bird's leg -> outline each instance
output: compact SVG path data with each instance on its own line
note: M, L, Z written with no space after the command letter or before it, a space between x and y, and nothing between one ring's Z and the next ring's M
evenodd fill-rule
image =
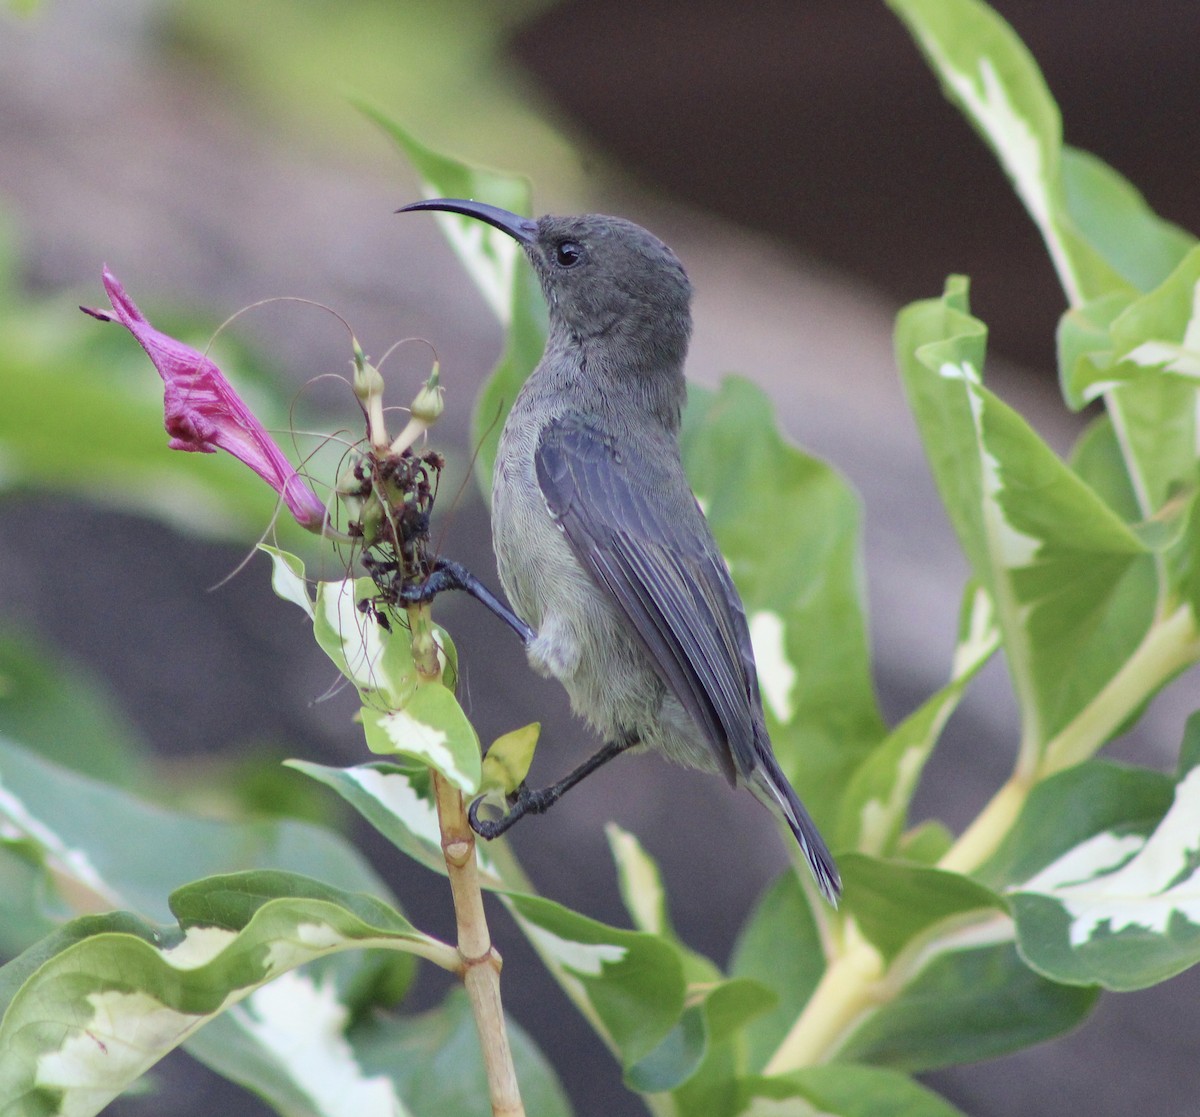
M510 808L506 814L495 820L479 819L477 812L482 797L471 804L468 812L470 824L477 834L487 840L492 840L505 832L525 815L544 813L567 791L613 758L639 743L636 737L631 736L606 743L600 750L558 782L541 790L529 790L524 781L508 799Z
M422 583L403 586L398 593L399 599L407 604L426 604L444 590L462 590L470 594L496 616L510 626L527 646L537 634L474 575L460 564L446 559L437 559L428 577Z

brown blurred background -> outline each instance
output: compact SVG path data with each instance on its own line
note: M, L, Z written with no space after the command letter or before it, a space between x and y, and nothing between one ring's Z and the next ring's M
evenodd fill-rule
M414 176L344 99L363 92L432 145L532 175L540 209L595 209L625 214L654 228L680 252L698 288L692 374L703 382L736 370L767 386L791 435L847 473L865 500L865 574L881 700L890 719L902 717L946 678L964 566L932 490L891 362L890 321L901 303L937 293L950 270L971 274L974 310L992 326L991 382L1064 451L1078 427L1056 396L1052 331L1064 304L1034 230L984 146L946 102L902 28L881 3L820 0L726 3L642 0L322 4L300 0L49 0L27 20L0 14L0 206L18 243L22 284L63 304L99 298L99 264L107 259L145 309L181 304L218 320L266 295L301 294L336 306L375 355L399 337L419 333L437 343L449 395L444 432L458 478L466 474L468 401L496 355L500 333L428 222L390 214L417 194ZM352 764L363 752L347 695L320 703L332 676L291 609L270 596L262 561L211 593L243 553L124 516L31 494L6 498L0 540L0 618L32 629L106 680L154 747L177 763L267 742L285 754ZM651 759L630 758L595 776L547 818L521 826L513 840L536 882L549 895L601 919L623 920L601 827L612 816L637 833L663 864L677 926L688 941L723 962L752 900L785 858L768 820L749 798ZM1096 152L1133 180L1163 216L1200 230L1197 39L1200 7L1184 0L999 1L996 5L1032 49L1062 107L1068 141ZM1187 975L1152 992L1107 998L1082 1032L1017 1056L929 1076L932 1084L973 1115L1194 1113L1200 1079L1194 1048L1197 978ZM442 610L464 656L467 704L485 737L534 718L547 724L540 770L548 779L592 748L556 688L530 676L500 626L458 601ZM508 1005L553 1060L582 1117L641 1112L606 1055L498 914ZM970 819L1009 770L1017 736L1002 666L993 665L952 723L921 792L920 807L958 826ZM300 385L346 366L345 338L324 319L270 308L238 326ZM114 1103L121 1115L255 1110L255 1103L178 1055L168 1061L166 1094ZM434 934L451 930L444 884L373 843L371 851L411 913ZM1194 683L1180 682L1117 753L1166 767L1177 744ZM472 485L443 522L446 549L494 582L485 512ZM305 388L303 405L336 426L353 420L349 394ZM400 359L396 402L410 397L425 357Z

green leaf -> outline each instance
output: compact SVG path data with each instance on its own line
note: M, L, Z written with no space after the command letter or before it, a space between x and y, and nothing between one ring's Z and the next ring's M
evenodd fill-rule
M850 488L830 467L804 454L780 436L767 395L744 379L727 378L715 393L691 387L681 440L685 468L744 599L772 741L781 764L810 807L819 825L832 826L840 796L856 765L885 734L874 696L863 612L859 540L860 506ZM763 524L771 525L769 545L764 545ZM820 789L819 796L805 794L805 789Z
M796 871L784 872L763 895L739 934L730 963L730 976L752 978L764 984L778 996L777 1006L751 1021L744 1032L745 1065L756 1072L765 1066L811 997L825 969L825 952L813 912Z
M45 909L44 876L40 866L31 857L25 856L20 843L9 845L0 844L0 958L11 958L55 929L56 922Z
M844 886L843 899L846 910L853 915L862 933L890 964L904 950L912 951L943 932L943 928L963 926L963 917L970 916L975 922L986 921L986 910L1006 911L1004 902L988 888L964 876L944 870L850 853L839 858Z
M1120 291L1106 294L1066 311L1060 319L1056 340L1060 385L1065 401L1074 410L1079 410L1111 388L1115 382L1113 378L1113 343L1110 326L1135 298L1134 292Z
M506 332L504 353L476 399L471 438L476 448L476 475L485 496L489 491L500 431L521 385L541 358L547 329L545 303L535 276L513 238L479 221L459 215L438 212L435 217L443 233ZM360 103L360 108L394 140L417 169L425 196L477 199L528 217L532 208L530 183L523 177L475 167L428 148L379 111Z
M1118 172L1090 153L1064 145L1060 152L1060 166L1065 208L1077 229L1124 281L1137 291L1148 291L1163 281L1197 242L1193 235L1156 215L1147 204L1143 195Z
M902 311L897 324L897 353L906 389L941 495L977 580L991 594L1022 716L1023 769L1032 771L1047 742L1088 704L1129 658L1150 623L1153 601L1146 602L1143 615L1131 618L1126 578L1138 580L1137 562L1150 563L1144 543L1082 480L1051 451L1020 416L983 387L981 376L986 328L967 313L966 281L952 276L942 299L913 304Z
M364 707L401 711L417 689L417 675L411 649L411 634L405 627L393 626L390 632L358 609L359 602L376 597L377 589L369 577L317 583L314 626L317 642L339 669L358 688Z
M502 735L495 740L484 755L480 790L498 792L504 795L515 791L524 782L531 764L540 734L540 723L533 723Z
M1197 292L1200 288L1200 248L1192 250L1157 288L1130 303L1110 324L1114 365L1088 391L1109 390L1109 405L1120 430L1126 459L1144 517L1152 516L1169 499L1179 484L1194 480L1197 458L1195 404L1200 368L1200 316L1196 312Z
M1070 303L1075 305L1126 285L1121 276L1075 224L1065 202L1061 173L1062 129L1059 111L1032 56L1009 26L981 0L888 0L889 5L905 23L943 85L943 89L992 149L1044 239Z
M1148 834L1166 812L1172 801L1174 785L1170 776L1147 769L1093 759L1056 774L1035 785L1003 843L974 876L995 890L1027 879L1100 832Z
M403 852L431 870L446 875L446 869L436 808L432 798L428 768L408 768L390 763L370 763L347 768L330 767L300 760L290 760L288 765L333 789L354 808L377 830ZM500 871L493 856L491 843L477 843L476 852L484 888L503 887Z
M897 845L897 853L906 860L925 865L937 865L954 844L954 836L945 824L931 819L920 823L902 835Z
M610 850L618 870L618 881L623 902L636 928L647 933L676 938L670 920L667 908L665 891L658 866L648 854L634 835L612 821L604 827Z
M904 1074L878 1067L840 1063L833 1065L811 1067L767 1079L750 1080L741 1086L749 1105L738 1111L743 1117L781 1117L786 1114L796 1117L963 1117L960 1111ZM786 1101L800 1102L803 1107L787 1106Z
M905 984L899 996L868 1016L862 1025L854 1030L838 1053L838 1061L863 1062L913 1071L921 1071L994 1057L1026 1048L1073 1028L1087 1016L1097 1000L1098 989L1056 984L1031 971L1018 955L1007 919L999 918L964 930L956 948L939 952Z
M1200 812L1200 716L1193 715L1188 724L1173 801L1150 834L1140 833L1127 812L1120 824L1097 831L1067 850L1015 889L1012 897L1022 954L1037 970L1057 980L1123 990L1142 988L1164 980L1200 961L1200 882L1195 820ZM1143 818L1149 805L1143 795L1138 813Z
M541 958L572 997L585 1007L595 1026L614 1048L622 1065L627 1071L660 1045L683 1015L685 986L683 965L677 950L660 937L612 928L542 898L513 893L506 896L506 904Z
M755 980L736 978L705 986L698 1001L692 997L677 1024L658 1046L627 1071L626 1081L633 1089L650 1094L677 1089L694 1078L708 1058L748 1021L775 1006L776 998L768 986Z
M504 350L496 366L477 394L472 419L472 443L477 449L475 460L476 479L486 500L490 498L492 475L501 431L521 387L542 358L548 326L545 301L533 270L523 259L514 274Z
M297 605L305 611L311 620L315 620L315 608L308 589L304 562L297 556L273 546L260 543L257 548L268 555L272 562L272 587L279 598Z
M347 893L294 874L257 872L212 878L189 885L171 897L180 925L166 932L126 914L86 918L69 925L49 943L33 949L33 964L20 958L10 963L21 980L0 1021L0 1098L22 1099L20 1113L95 1113L150 1066L212 1018L298 965L340 951L367 946L411 952L454 968L456 951L417 931L393 909L372 897ZM286 984L273 990L274 997L289 991Z
M363 1074L390 1078L414 1117L492 1117L477 1028L464 990L455 988L438 1008L412 1016L371 1015L352 1028L347 1037ZM538 1117L569 1117L571 1108L552 1068L521 1028L509 1019L507 1028L525 1111Z
M364 707L362 717L368 747L377 754L406 756L433 767L464 794L470 795L479 790L481 775L480 743L472 725L451 691L438 682L418 686L402 709L382 710Z
M1125 521L1132 524L1140 519L1141 514L1136 494L1133 487L1111 417L1101 413L1089 424L1073 448L1070 463L1075 472Z
M991 597L973 582L967 589L959 622L959 639L953 662L952 681L896 727L857 769L844 797L836 846L876 855L895 854L918 780L947 720L956 708L967 686L1000 645Z
M1172 517L1169 527L1181 526L1182 530L1176 546L1165 557L1164 569L1174 594L1186 604L1193 617L1200 616L1200 488L1183 492L1165 507L1163 512L1174 513L1182 504L1182 517ZM1174 522L1176 518L1182 518L1182 523L1178 525Z
M308 824L287 820L251 822L209 821L170 812L117 789L56 766L7 742L0 741L0 837L41 870L47 910L57 915L125 908L158 923L171 917L164 897L187 881L238 869L270 866L333 880L358 890L387 895L387 888L350 844L336 834Z

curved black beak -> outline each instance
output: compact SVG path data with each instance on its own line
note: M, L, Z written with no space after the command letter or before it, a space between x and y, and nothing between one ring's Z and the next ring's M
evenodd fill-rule
M506 233L523 245L535 243L537 235L537 222L492 205L471 200L449 199L429 199L407 205L396 211L397 213L426 210L453 212L480 220Z

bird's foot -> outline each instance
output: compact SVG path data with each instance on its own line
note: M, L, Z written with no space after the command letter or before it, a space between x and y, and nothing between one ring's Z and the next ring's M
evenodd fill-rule
M471 827L479 836L489 841L501 835L527 814L539 814L545 812L563 793L557 786L538 790L530 789L523 781L514 793L507 796L508 811L497 819L483 819L478 816L478 809L485 798L479 797L470 804L468 816Z
M532 628L522 620L505 604L482 584L477 577L459 563L440 558L424 582L408 584L400 588L397 597L406 604L428 604L440 593L449 590L461 590L467 592L516 632L526 646L536 635Z
M508 811L498 819L491 820L478 818L478 809L484 797L477 798L471 805L468 812L470 825L477 834L487 840L500 836L526 815L544 813L568 790L587 776L616 756L639 743L637 737L629 735L607 743L595 754L557 783L539 790L532 790L523 782L507 796Z

